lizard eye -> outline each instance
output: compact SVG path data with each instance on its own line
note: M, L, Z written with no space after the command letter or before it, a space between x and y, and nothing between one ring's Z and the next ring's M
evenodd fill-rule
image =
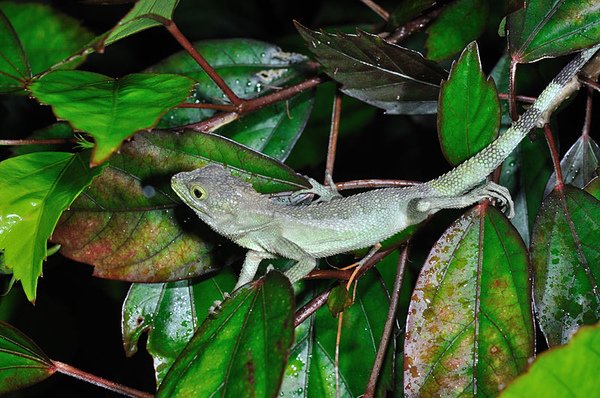
M196 185L191 187L191 194L197 199L204 199L206 195L206 193L204 189L201 187Z

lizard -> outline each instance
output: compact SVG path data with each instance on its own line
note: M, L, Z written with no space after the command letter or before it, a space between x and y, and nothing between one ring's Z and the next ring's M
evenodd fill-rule
M547 86L535 101L504 133L479 152L443 175L430 181L406 187L376 189L340 198L335 192L327 195L327 188L310 179L313 189L304 190L326 197L323 202L292 206L278 204L254 190L250 183L231 175L224 165L213 163L192 171L176 173L171 180L172 188L185 204L192 208L199 218L217 232L248 250L235 289L252 281L261 260L282 257L297 261L285 274L293 284L315 269L318 259L374 245L443 209L468 207L484 199L495 200L505 207L509 218L513 216L513 203L507 188L486 179L508 156L534 127L543 125L559 104L566 87L576 81L576 75L598 49L600 45L578 53Z

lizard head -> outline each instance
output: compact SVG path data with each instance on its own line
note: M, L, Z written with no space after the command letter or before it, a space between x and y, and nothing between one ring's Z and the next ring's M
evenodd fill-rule
M211 225L238 215L248 207L248 203L252 203L259 195L250 184L238 178L232 176L222 165L212 164L189 172L182 172L173 176L171 180L171 186L184 203L193 209L201 219Z

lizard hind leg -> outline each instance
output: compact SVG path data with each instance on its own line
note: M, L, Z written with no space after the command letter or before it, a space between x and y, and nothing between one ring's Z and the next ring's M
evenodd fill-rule
M460 196L454 197L432 197L421 199L417 204L417 211L426 212L432 214L442 209L457 208L464 208L476 203L484 199L488 199L499 203L500 207L506 212L508 218L514 217L514 204L507 188L490 181Z
M316 266L316 258L307 256L306 256L299 259L297 263L291 268L285 272L285 276L289 279L291 284L293 284L301 279L313 270Z

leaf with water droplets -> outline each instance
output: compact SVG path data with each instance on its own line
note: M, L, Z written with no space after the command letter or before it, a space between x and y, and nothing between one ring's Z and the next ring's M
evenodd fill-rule
M545 199L539 212L534 227L531 249L531 256L535 279L534 295L540 326L550 346L565 344L580 326L597 322L600 318L600 293L597 288L600 277L600 250L598 244L600 240L600 202L582 190L569 186L565 186L560 189L556 189Z
M448 228L433 247L421 271L414 290L408 313L404 351L404 383L406 397L433 396L453 396L458 392L470 395L481 394L485 396L494 396L500 387L518 375L527 366L527 358L533 355L534 343L530 281L527 251L517 231L499 211L490 206L480 205L469 211Z
M313 31L296 22L296 27L302 36L309 44L309 48L315 55L330 77L343 85L342 91L348 95L385 110L388 114L423 114L436 112L440 82L447 77L447 72L434 62L427 60L418 52L389 43L378 36L360 31L356 34L337 34Z
M564 183L572 185L579 188L583 188L593 179L598 176L598 171L600 156L600 148L592 138L588 135L582 135L565 154L560 163ZM553 190L556 184L556 173L553 172L547 183L544 194L545 197Z

